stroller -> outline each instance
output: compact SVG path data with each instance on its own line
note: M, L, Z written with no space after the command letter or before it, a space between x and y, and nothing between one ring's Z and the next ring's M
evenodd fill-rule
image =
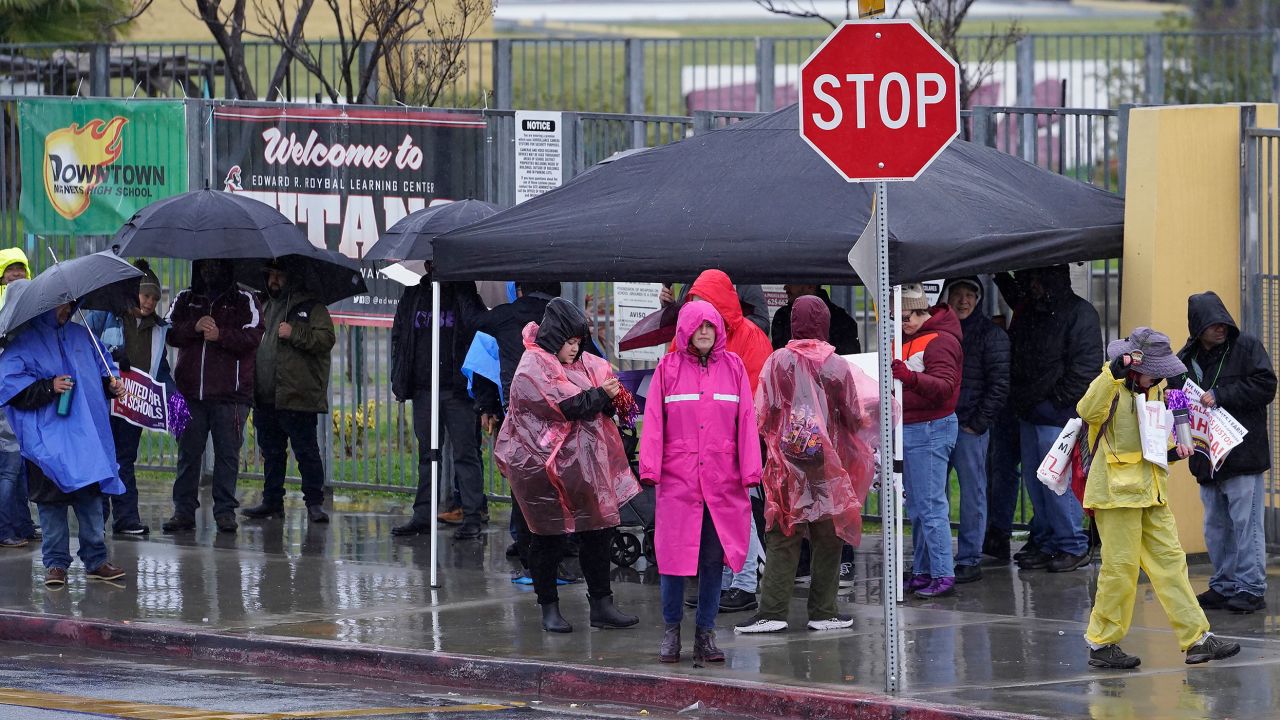
M657 566L654 539L656 488L642 485L641 492L619 508L621 522L613 539L611 556L612 562L619 567L631 567L643 555L650 565ZM638 449L639 439L634 429L624 429L620 431L632 470L638 476Z

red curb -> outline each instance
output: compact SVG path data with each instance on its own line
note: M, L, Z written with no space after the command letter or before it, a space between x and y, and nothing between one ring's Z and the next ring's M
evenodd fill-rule
M1031 720L1037 716L927 703L880 695L738 681L659 675L617 669L417 651L380 646L266 636L244 636L159 625L89 620L5 610L0 612L0 642L89 649L98 651L140 653L163 658L178 658L235 665L268 666L303 672L326 672L480 691L493 691L566 701L612 702L677 710L696 702L721 711L756 717L861 720Z

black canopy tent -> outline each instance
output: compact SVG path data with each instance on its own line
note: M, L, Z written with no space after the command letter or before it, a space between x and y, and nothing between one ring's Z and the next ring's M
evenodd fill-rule
M688 277L705 268L720 268L737 282L809 282L855 284L859 281L846 256L871 216L872 185L844 182L798 135L798 110L793 107L668 145L637 152L596 167L563 186L485 220L436 238L435 280L491 279L537 281L660 281ZM1048 171L991 148L957 140L914 183L890 183L888 192L891 280L896 283L1114 257L1122 254L1123 198Z

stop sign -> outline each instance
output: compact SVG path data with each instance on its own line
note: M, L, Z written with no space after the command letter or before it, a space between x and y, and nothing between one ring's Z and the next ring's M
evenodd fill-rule
M959 71L956 62L913 22L908 20L845 21L801 65L800 128L802 138L848 181L915 180L959 133Z

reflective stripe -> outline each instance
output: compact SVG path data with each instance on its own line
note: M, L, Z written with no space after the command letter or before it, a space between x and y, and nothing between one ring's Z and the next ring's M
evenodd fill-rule
M668 403L690 401L695 401L699 399L700 395L696 393L690 394L668 395L664 397L664 403Z
M717 393L712 395L714 400L733 402L737 403L740 399L739 395L733 394L721 394Z

